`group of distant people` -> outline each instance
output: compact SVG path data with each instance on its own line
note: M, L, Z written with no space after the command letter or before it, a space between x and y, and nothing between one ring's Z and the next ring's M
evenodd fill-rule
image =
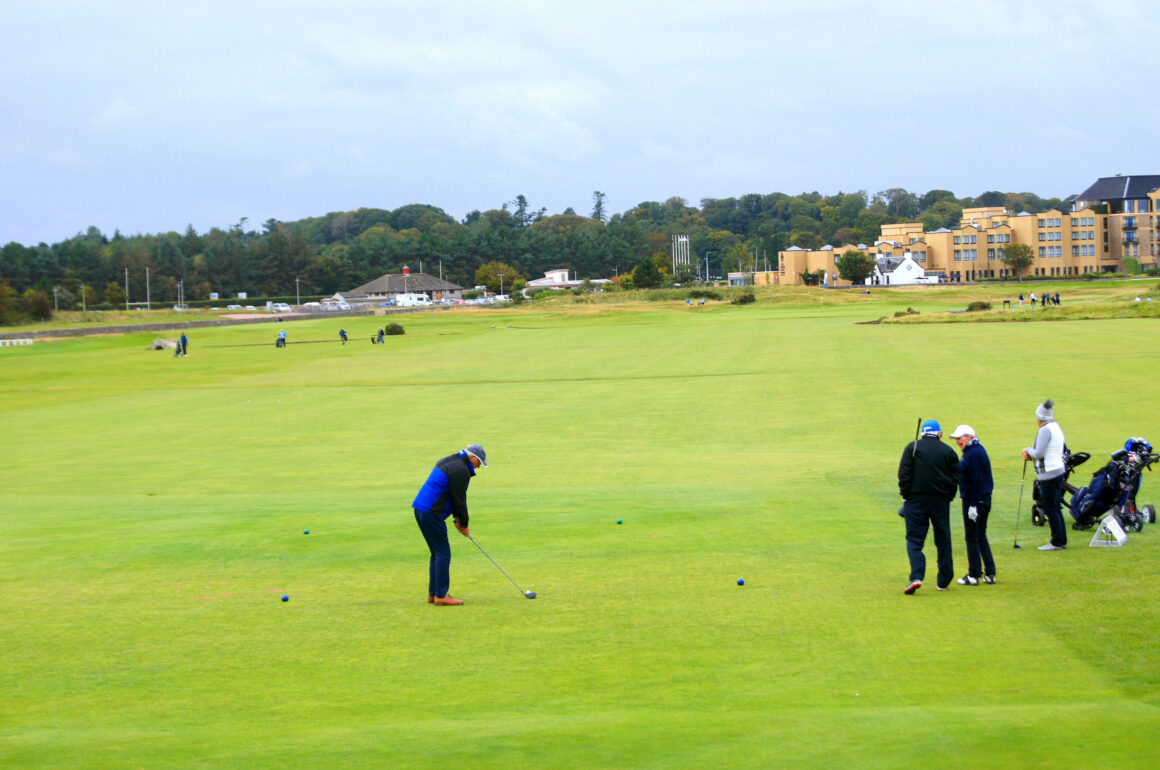
M1057 292L1053 295L1049 293L1044 293L1041 299L1037 297L1035 292L1030 292L1029 298L1032 307L1035 307L1038 301L1044 309L1049 305L1060 305L1060 294ZM1023 308L1026 302L1024 295L1020 292L1019 299L1020 307Z
M937 589L946 591L954 577L949 507L957 492L960 496L969 569L956 583L967 586L996 583L997 570L987 535L987 525L994 485L989 457L972 426L960 424L951 435L963 453L961 459L942 440L942 429L935 419L921 423L918 437L905 448L898 469L899 490L904 502L898 513L905 520L907 552L910 564L910 575L904 594L912 595L922 586L926 571L926 561L923 549L929 531L933 529L938 562ZM1047 399L1035 409L1039 428L1033 445L1022 450L1023 463L1033 460L1042 504L1051 532L1051 540L1038 548L1043 551L1064 550L1067 545L1067 533L1061 507L1062 487L1066 474L1063 458L1065 435L1054 418L1054 401Z

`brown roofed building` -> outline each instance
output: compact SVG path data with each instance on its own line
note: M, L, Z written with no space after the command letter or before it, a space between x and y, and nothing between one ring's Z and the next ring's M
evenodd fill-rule
M432 301L461 299L464 287L446 281L438 277L422 273L412 273L405 266L401 274L385 274L357 288L335 295L353 303L380 302L392 300L402 294L426 294Z

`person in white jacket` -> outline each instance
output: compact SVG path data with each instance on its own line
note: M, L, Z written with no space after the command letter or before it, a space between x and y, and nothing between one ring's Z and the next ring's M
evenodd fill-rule
M1051 541L1038 548L1043 551L1063 550L1067 544L1067 532L1061 509L1062 486L1066 473L1063 458L1065 437L1063 431L1054 419L1053 400L1048 399L1036 408L1036 419L1039 427L1034 446L1025 448L1021 453L1024 460L1033 460L1041 499L1051 532Z

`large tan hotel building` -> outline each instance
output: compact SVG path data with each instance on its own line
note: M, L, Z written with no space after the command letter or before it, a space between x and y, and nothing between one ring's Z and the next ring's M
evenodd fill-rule
M878 259L901 260L908 256L930 275L956 281L1014 276L1002 259L1006 245L1022 242L1032 247L1035 259L1024 275L1049 277L1123 271L1127 259L1136 259L1142 268L1160 267L1160 175L1102 177L1077 198L1070 212L1053 211L1012 214L1000 207L964 208L958 228L924 232L922 223L912 222L883 225L879 239L871 247L863 244L809 250L793 247L778 254L778 270L754 274L754 284L802 284L804 272L825 271L829 285L849 285L837 277L837 261L848 250L858 250Z

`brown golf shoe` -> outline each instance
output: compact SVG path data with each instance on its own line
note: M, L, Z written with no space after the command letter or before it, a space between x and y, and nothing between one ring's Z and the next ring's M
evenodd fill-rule
M429 594L427 598L427 603L432 604L434 603L435 599L434 595Z
M448 594L446 597L434 597L433 604L438 605L452 606L463 605L463 601L455 598Z

